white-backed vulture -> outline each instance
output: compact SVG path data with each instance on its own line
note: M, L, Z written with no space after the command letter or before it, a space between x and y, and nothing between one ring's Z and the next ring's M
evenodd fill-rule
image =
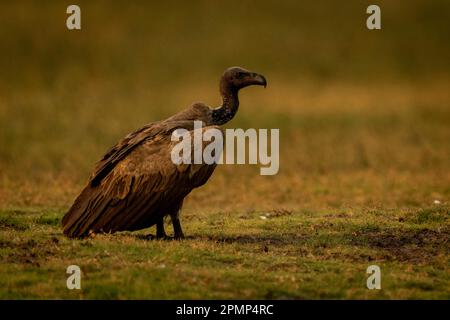
M232 67L225 71L220 80L220 91L223 101L222 105L213 109L202 103L197 103L165 120L151 123L129 134L108 151L97 164L87 184L62 220L64 234L72 238L83 238L91 233L125 231L133 231L157 225L157 238L166 238L163 220L168 214L171 218L174 230L174 238L179 239L184 237L179 218L183 200L193 189L205 184L215 169L215 164L174 164L171 160L171 150L174 144L171 140L172 131L183 128L190 131L194 130L194 121L203 121L203 131L209 127L219 127L232 119L237 112L239 104L238 91L246 86L255 85L266 85L266 80L263 76L238 67Z

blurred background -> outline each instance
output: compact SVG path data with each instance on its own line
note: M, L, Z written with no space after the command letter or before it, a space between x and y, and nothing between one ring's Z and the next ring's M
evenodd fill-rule
M220 166L206 186L193 193L187 201L186 210L228 210L249 211L279 208L302 210L333 207L420 207L437 201L446 202L450 193L450 86L449 61L450 1L376 1L381 8L382 29L371 31L366 28L368 1L163 1L80 1L82 31L70 31L65 27L67 2L18 1L0 3L0 207L67 208L84 185L95 163L109 147L129 132L149 122L166 118L200 100L212 106L219 106L218 81L224 69L236 65L264 74L268 80L268 89L248 88L241 93L241 107L235 119L226 126L232 128L280 128L280 170L277 176L259 176L259 166L244 165Z

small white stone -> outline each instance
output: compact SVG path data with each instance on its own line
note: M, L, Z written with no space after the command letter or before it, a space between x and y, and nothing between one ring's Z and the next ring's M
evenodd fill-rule
M439 204L442 203L438 200L434 200L434 204Z
M268 218L265 216L261 216L259 217L263 220L266 220Z

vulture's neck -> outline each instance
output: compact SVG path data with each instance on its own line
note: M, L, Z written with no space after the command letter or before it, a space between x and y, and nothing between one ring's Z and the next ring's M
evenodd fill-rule
M232 89L222 88L221 92L223 101L222 105L220 107L213 109L212 116L213 124L218 125L222 125L226 123L232 119L236 113L238 109L239 105L238 94L238 90Z

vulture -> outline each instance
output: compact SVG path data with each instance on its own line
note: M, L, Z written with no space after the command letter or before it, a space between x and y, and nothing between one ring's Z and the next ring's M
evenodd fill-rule
M184 238L180 220L180 212L184 199L192 190L205 184L214 171L216 164L176 164L172 162L171 153L174 143L171 139L173 130L184 129L193 135L194 121L202 121L202 131L212 127L218 129L233 118L239 107L238 93L240 89L252 85L260 85L266 87L266 79L262 75L237 67L231 67L224 71L220 81L220 92L223 104L216 108L211 108L203 103L197 103L165 120L150 123L127 135L107 152L96 165L86 185L62 220L63 233L70 238L82 238L97 233L113 233L119 231L135 231L156 225L156 238L169 238L164 231L164 217L170 216L174 232L174 239Z

